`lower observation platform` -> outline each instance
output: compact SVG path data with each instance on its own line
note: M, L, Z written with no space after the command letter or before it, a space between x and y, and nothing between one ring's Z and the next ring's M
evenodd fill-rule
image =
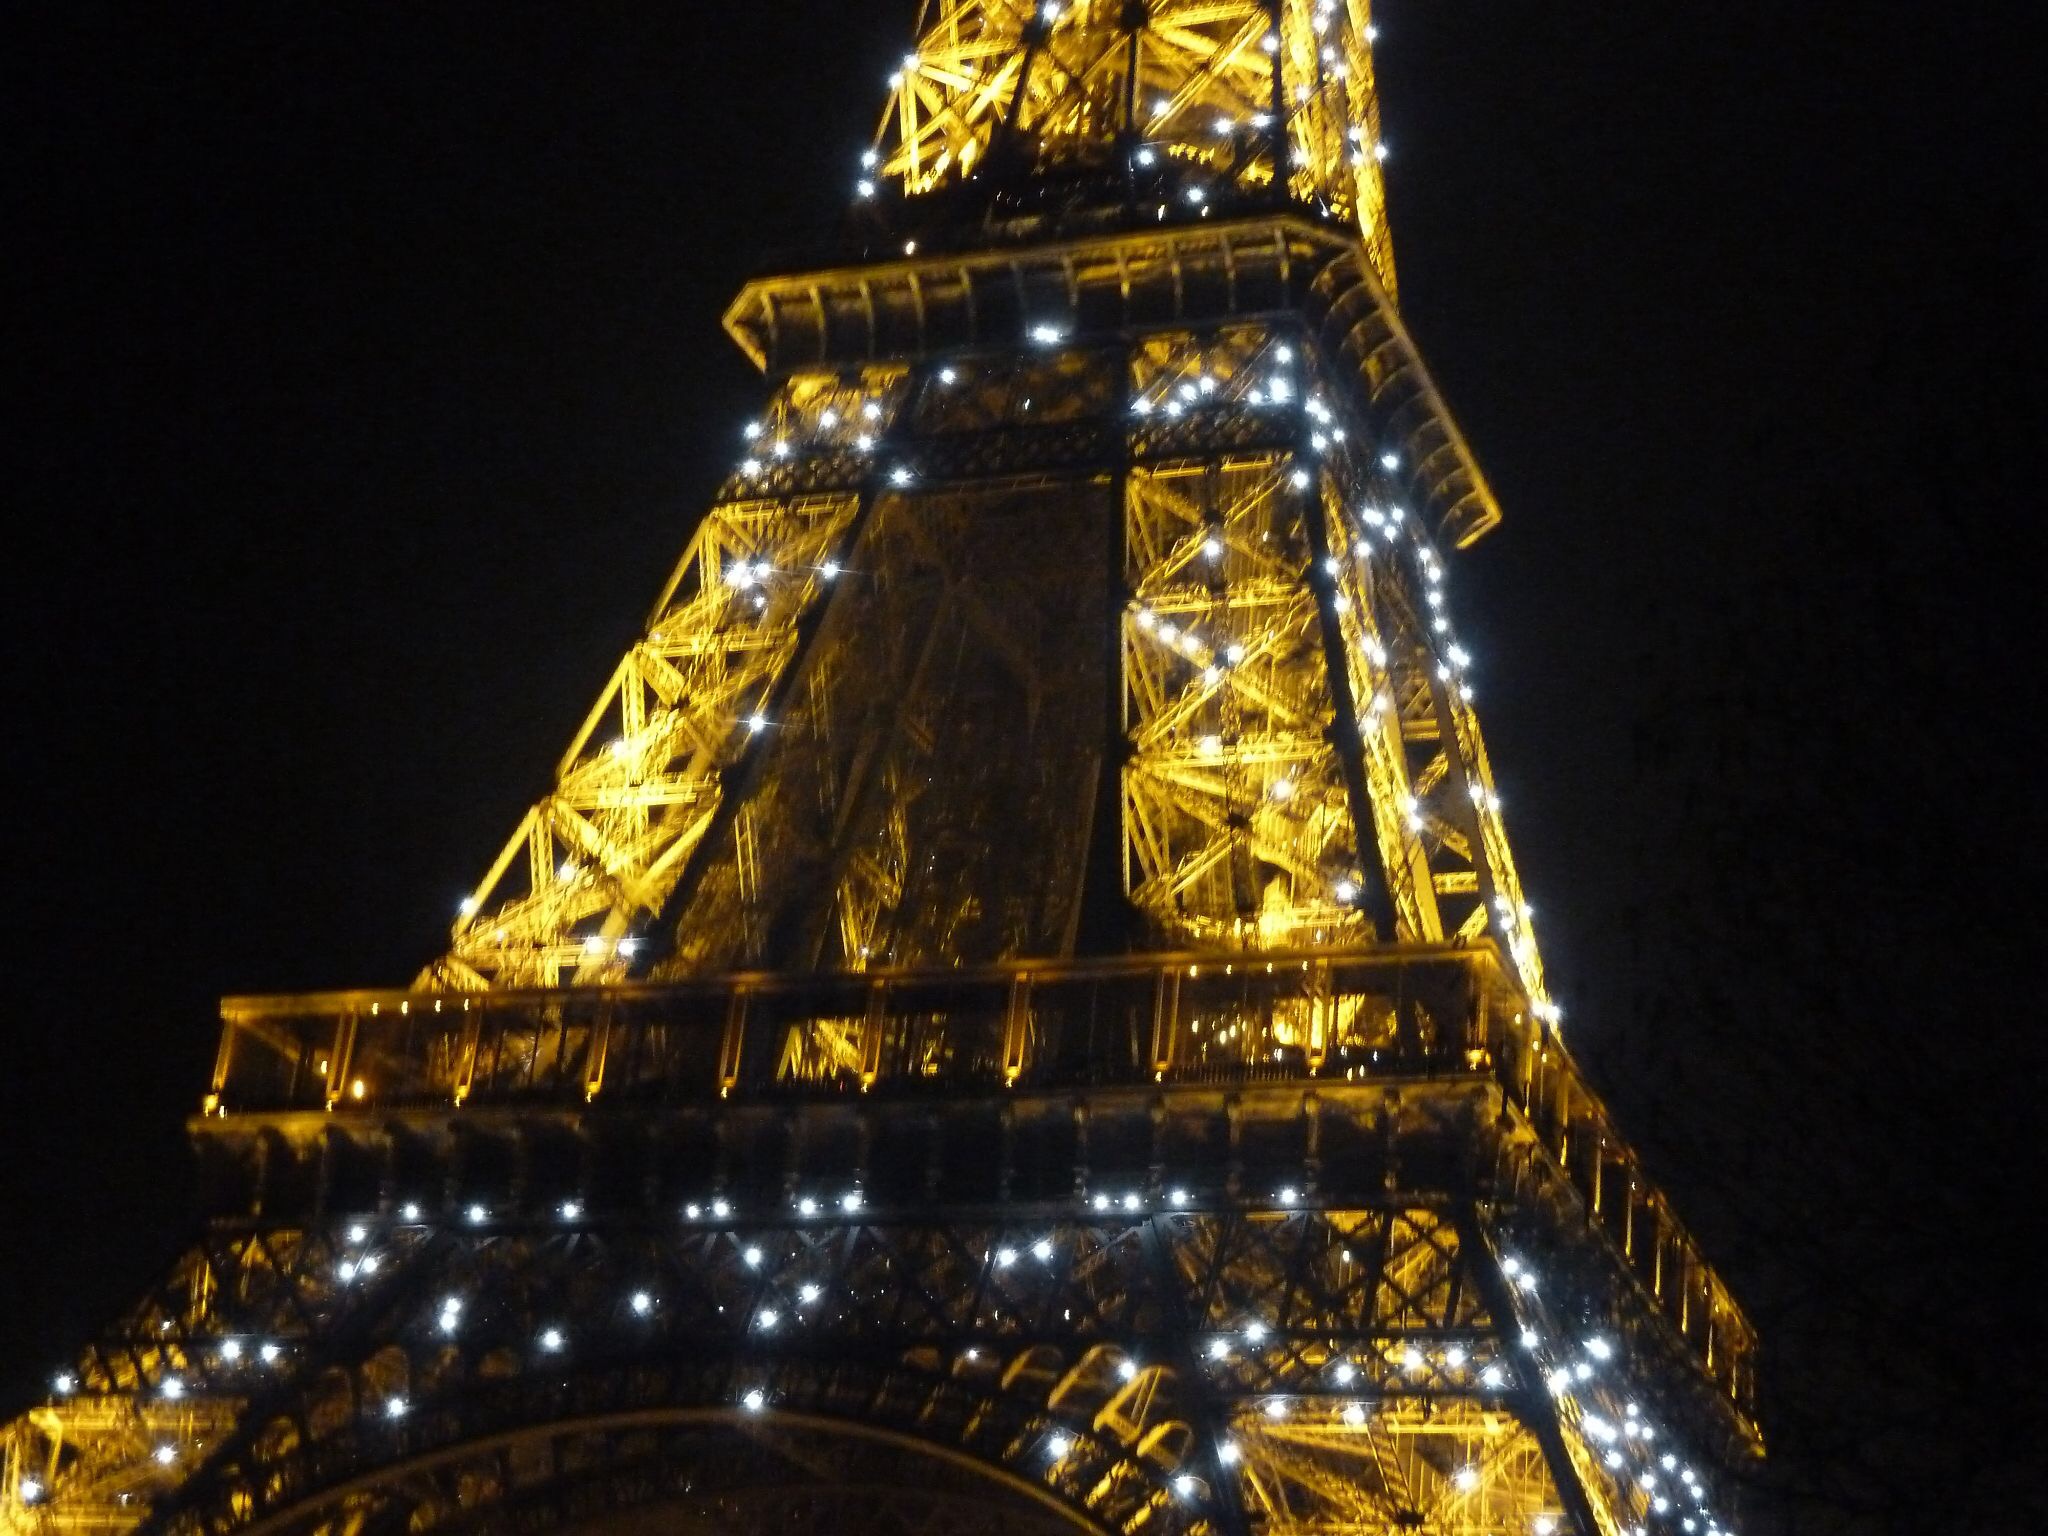
M868 1203L1042 1204L1140 1196L1147 1202L1338 1205L1397 1191L1434 1191L1548 1214L1545 1224L1619 1267L1665 1344L1712 1382L1750 1440L1756 1336L1546 1024L1534 1018L1487 943L1362 951L1027 961L989 969L823 975L737 974L679 984L480 994L369 992L228 998L212 1087L194 1124L210 1209L308 1217L412 1202L546 1216L569 1200L599 1218L711 1201L779 1212L826 1182L860 1187Z

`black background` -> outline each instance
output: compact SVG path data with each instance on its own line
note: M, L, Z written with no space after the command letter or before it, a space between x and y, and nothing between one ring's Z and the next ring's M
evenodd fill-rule
M2016 29L1991 9L1387 1L1379 53L1402 308L1508 509L1505 527L1451 566L1498 777L1572 1041L1762 1327L1773 1487L1756 1529L1934 1529L2037 1521L2038 1311L2018 1259L2038 1238L2034 960L2039 693L2017 664L2036 640L2034 472L2043 394L2023 335L2040 277ZM21 396L7 432L8 884L17 946L0 1013L0 1406L12 1408L161 1269L185 1229L180 1123L202 1091L220 992L403 982L430 953L652 601L759 395L716 317L766 255L834 228L910 23L911 3L120 7L80 1L37 16L7 47L6 370Z

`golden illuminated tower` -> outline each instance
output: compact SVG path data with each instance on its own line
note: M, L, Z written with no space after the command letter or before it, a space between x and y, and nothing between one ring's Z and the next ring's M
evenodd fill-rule
M751 282L725 320L769 385L738 462L539 802L465 904L448 950L409 991L232 1000L194 1141L212 1220L162 1284L61 1373L48 1403L6 1429L0 1530L217 1536L554 1530L1691 1533L1729 1530L1729 1473L1754 1454L1751 1329L1565 1054L1499 809L1447 594L1449 561L1500 514L1393 307L1368 24L1362 0L926 0L832 260Z

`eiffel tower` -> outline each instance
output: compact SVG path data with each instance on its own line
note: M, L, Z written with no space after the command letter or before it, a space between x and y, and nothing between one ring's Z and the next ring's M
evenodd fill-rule
M5 1428L0 1527L9 1536L460 1536L473 1532L1391 1532L1722 1536L1754 1457L1754 1332L1571 1061L1516 873L1448 599L1450 563L1500 512L1396 311L1365 0L926 0L830 256L747 284L724 327L766 376L765 400L693 540L536 803L463 906L448 948L407 990L230 999L193 1142L208 1221L160 1284L53 1378L49 1399Z

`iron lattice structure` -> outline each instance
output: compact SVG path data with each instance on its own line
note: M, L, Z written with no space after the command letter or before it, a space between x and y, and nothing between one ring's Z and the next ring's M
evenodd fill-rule
M1761 1450L1750 1412L1756 1342L1739 1309L1579 1077L1560 1040L1447 601L1448 561L1500 513L1393 306L1365 8L1287 0L1052 5L930 0L862 173L843 259L750 283L725 325L771 381L766 405L637 641L414 990L229 1001L211 1088L193 1128L209 1219L159 1288L58 1375L51 1398L5 1430L0 1531L214 1536L552 1529L1494 1533L1721 1536L1735 1473Z

